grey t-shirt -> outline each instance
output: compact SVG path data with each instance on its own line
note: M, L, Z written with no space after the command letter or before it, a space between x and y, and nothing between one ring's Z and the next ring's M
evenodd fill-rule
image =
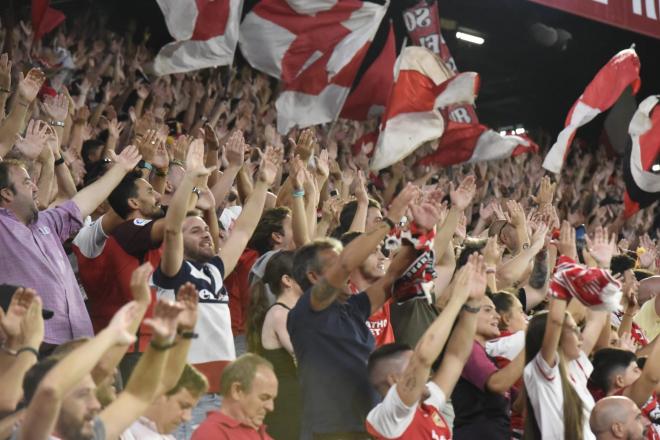
M98 417L96 417L93 422L93 440L106 440L106 432L104 424L102 420ZM15 430L10 439L11 440L18 440L20 433L20 427ZM62 440L57 437L51 435L48 440Z

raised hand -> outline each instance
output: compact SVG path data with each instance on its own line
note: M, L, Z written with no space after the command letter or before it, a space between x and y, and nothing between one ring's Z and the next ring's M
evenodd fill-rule
M33 302L39 299L35 290L32 289L19 287L14 293L11 299L7 312L0 321L0 326L7 337L11 340L16 340L22 336L22 324Z
M42 313L42 304L41 299L36 295L22 321L22 345L38 349L43 341L44 335L44 321Z
M229 166L240 167L243 165L245 157L245 153L247 145L244 140L243 133L239 130L235 130L230 136L225 144L224 149L225 158L227 159Z
M195 179L209 175L216 167L207 168L205 167L204 158L204 143L202 139L193 140L188 149L186 160L186 173L192 175Z
M134 88L137 94L138 98L142 100L146 100L150 92L149 87L146 85L141 81L137 81L134 85Z
M115 152L111 151L108 152L111 160L124 171L127 173L135 168L142 157L139 153L137 148L132 145L128 145L118 156Z
M532 198L539 205L550 205L552 204L556 188L556 183L552 183L552 182L549 176L545 176L541 179L541 183L537 195Z
M164 142L158 142L156 150L152 158L151 164L157 169L163 170L168 168L170 160L169 153L166 147Z
M185 308L180 304L159 299L154 308L153 317L144 320L145 324L152 328L154 342L159 345L165 345L171 343L174 339L176 335L178 317Z
M416 199L421 195L421 190L416 186L410 183L409 182L394 199L390 205L387 216L393 223L398 223L405 214L411 202Z
M442 214L441 206L431 203L424 203L420 204L412 204L410 207L415 223L423 229L430 230L437 224Z
M182 309L181 313L178 316L177 326L179 331L193 331L197 322L198 300L198 291L192 283L188 282L179 288L177 295L177 302L181 305Z
M273 184L283 160L283 150L280 148L275 148L271 146L268 146L263 154L261 163L259 169L259 180L269 186L273 185Z
M113 138L114 139L118 139L121 134L125 128L125 123L123 122L119 122L117 118L116 117L109 120L107 130L108 128L109 137Z
M526 225L526 218L525 213L521 205L517 201L513 200L508 200L506 205L509 213L511 223L516 227L520 227Z
M23 101L29 104L35 99L45 80L45 74L39 69L33 67L24 78L22 74L20 74L20 79L18 87L18 95Z
M531 237L531 245L530 247L538 252L544 247L549 228L546 223L538 223Z
M560 230L560 235L559 240L556 244L558 249L559 254L570 258L575 261L577 261L577 250L576 245L575 230L568 221L563 221Z
M214 128L208 123L205 123L202 128L204 139L205 144L207 145L210 150L218 150L220 147L219 140L216 133Z
M133 322L138 315L139 311L139 307L136 301L131 301L118 310L113 317L105 330L110 332L116 345L128 345L132 343L136 340L136 335L131 332L130 328Z
M7 53L3 53L0 57L0 88L9 91L11 88L11 73L12 63L9 58Z
M465 240L467 237L467 218L465 214L461 213L458 220L455 232L455 235L459 237L461 240Z
M608 241L607 231L599 225L594 232L594 237L592 240L587 234L586 238L588 251L590 254L601 268L609 268L610 262L616 248L616 237L614 233Z
M317 144L317 140L313 129L309 128L303 130L299 137L297 142L293 139L289 137L289 141L292 146L295 154L299 154L303 161L307 162L313 153Z
M50 96L46 97L43 103L43 107L45 111L51 119L55 121L62 122L67 118L68 112L68 99L65 94L61 93L54 97Z
M157 130L148 129L142 136L136 136L136 146L145 161L149 163L153 163L154 157L159 144L159 136Z
M487 268L484 257L474 253L469 257L468 262L471 266L470 280L469 299L476 301L481 301L485 295L487 283L487 275L486 270Z
M489 238L485 247L483 251L484 261L487 266L493 268L497 266L501 261L501 259L504 249L501 245L500 247L498 243L497 237L494 236Z
M493 199L485 205L484 204L480 204L479 214L481 218L482 219L487 222L491 219L495 212L495 206L497 203L495 199Z
M130 288L134 300L144 305L147 305L151 303L151 291L149 287L149 279L153 271L153 267L150 262L146 262L133 271L130 282Z
M644 234L640 239L640 246L646 251L639 256L640 264L643 268L649 268L653 266L656 260L657 252L656 244L650 237L648 234Z
M173 159L184 164L187 156L188 149L193 139L191 136L181 135L176 138L172 151Z
M328 150L324 149L318 155L316 162L316 172L320 177L324 179L328 178L329 174L329 154Z
M36 159L40 154L43 148L48 145L48 134L47 136L48 125L43 121L32 119L29 123L24 138L20 138L16 141L15 145L24 156L30 159Z
M459 210L463 211L469 207L475 194L476 190L475 177L472 175L467 175L461 182L458 188L454 189L453 183L450 184L450 199L453 207L455 207Z
M368 199L367 184L365 175L363 171L359 170L357 173L357 180L355 190L355 195L358 203L368 204Z

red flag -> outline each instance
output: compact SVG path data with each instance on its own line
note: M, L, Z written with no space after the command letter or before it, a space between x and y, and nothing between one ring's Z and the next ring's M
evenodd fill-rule
M241 0L157 0L165 19L169 32L177 41L167 44L162 48L154 61L154 70L160 75L197 70L204 68L231 64L233 60L238 37L238 33L241 8Z
M390 24L387 40L380 54L376 59L368 68L360 80L357 86L350 94L347 99L341 112L340 117L358 121L363 121L374 115L382 113L387 103L387 101L394 79L394 66L396 59L396 48L393 27L391 23Z
M445 120L439 109L458 103L473 103L479 86L479 76L472 72L463 73L455 76L434 53L427 49L415 46L404 48L399 58L399 71L381 123L380 134L371 164L372 170L378 170L402 160L424 143L441 137L445 130Z
M337 118L345 102L358 70L387 9L387 5L351 0L262 0L248 13L241 25L239 38L242 53L253 67L282 80L283 89L276 103L278 115L278 132L285 133L295 126L302 127L328 122Z
M597 74L569 111L565 123L565 127L558 136L557 140L548 153L543 163L544 168L554 173L559 173L576 132L578 128L588 123L601 113L613 106L627 87L631 86L633 94L636 94L640 87L641 83L639 74L640 70L640 61L634 49L626 49L615 55Z
M49 6L50 0L32 0L31 16L32 20L33 36L34 41L40 40L43 36L51 31L61 24L66 18L62 12Z

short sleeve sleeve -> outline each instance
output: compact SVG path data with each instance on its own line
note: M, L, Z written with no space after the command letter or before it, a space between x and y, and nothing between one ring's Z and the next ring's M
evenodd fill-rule
M541 352L538 352L533 361L533 367L531 370L531 374L537 378L541 378L546 380L551 381L559 375L558 362L555 362L555 366L550 366L541 355ZM558 354L557 357L558 360Z
M154 243L151 238L151 231L155 223L154 221L141 219L133 219L135 220L125 222L115 229L113 236L126 253L136 258L141 259L149 250L158 248L161 243Z
M366 292L361 292L355 295L351 295L348 300L352 307L354 307L357 312L360 316L360 318L366 321L371 314L371 303L369 298Z
M468 360L464 367L461 377L469 382L482 391L486 391L486 382L491 375L497 371L497 367L493 363L487 356L485 351L477 342L473 342L473 348Z
M54 208L49 209L39 212L38 223L43 223L56 232L62 242L67 240L80 229L83 224L82 216L79 208L74 201L70 200Z
M189 279L190 269L189 264L184 261L179 270L174 276L170 277L164 274L160 267L157 267L152 276L152 284L160 289L171 290L177 289Z
M525 344L525 331L520 331L511 335L498 338L494 340L486 342L485 349L487 354L492 357L502 357L512 361L524 348Z
M102 226L102 216L96 220L91 222L87 219L84 226L80 230L74 239L73 244L77 246L83 256L90 259L98 257L103 251L107 238Z
M396 389L396 385L393 385L389 390L383 401L370 411L366 421L368 430L373 434L377 434L382 437L395 439L402 436L414 418L417 404L409 406L405 405L401 400Z
M427 389L431 395L425 400L425 404L433 406L440 411L443 409L446 404L446 397L444 393L440 387L439 387L435 382L431 381L427 383Z

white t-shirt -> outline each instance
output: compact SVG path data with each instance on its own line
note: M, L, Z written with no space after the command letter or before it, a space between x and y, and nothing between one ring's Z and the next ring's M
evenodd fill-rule
M558 360L553 367L548 365L539 352L534 359L524 367L524 383L543 439L564 439L563 404L563 395ZM578 359L568 362L566 372L573 387L582 401L583 409L583 440L592 440L596 439L589 426L589 418L595 402L587 387L588 379L593 370L593 366L582 350ZM555 358L559 359L558 353Z
M136 421L120 436L120 440L175 440L175 437L171 435L166 435L158 433L155 423L146 417L141 417Z
M405 405L401 400L396 389L396 385L393 385L389 390L383 401L371 410L367 417L366 423L370 432L378 433L380 438L397 439L403 436L411 425L419 408L417 403L410 406ZM424 402L424 404L435 408L439 413L446 404L446 396L437 384L433 382L429 382L425 385L430 395ZM449 434L449 427L445 425L446 433ZM434 438L440 438L438 433ZM445 423L441 419L438 423Z
M485 352L492 358L503 358L511 361L525 348L525 331L518 331L518 332L505 336L500 337L486 342L485 347Z
M102 252L108 237L105 233L102 227L102 221L103 215L93 222L89 216L85 220L83 226L73 240L73 244L78 247L82 255L90 259L98 257Z

